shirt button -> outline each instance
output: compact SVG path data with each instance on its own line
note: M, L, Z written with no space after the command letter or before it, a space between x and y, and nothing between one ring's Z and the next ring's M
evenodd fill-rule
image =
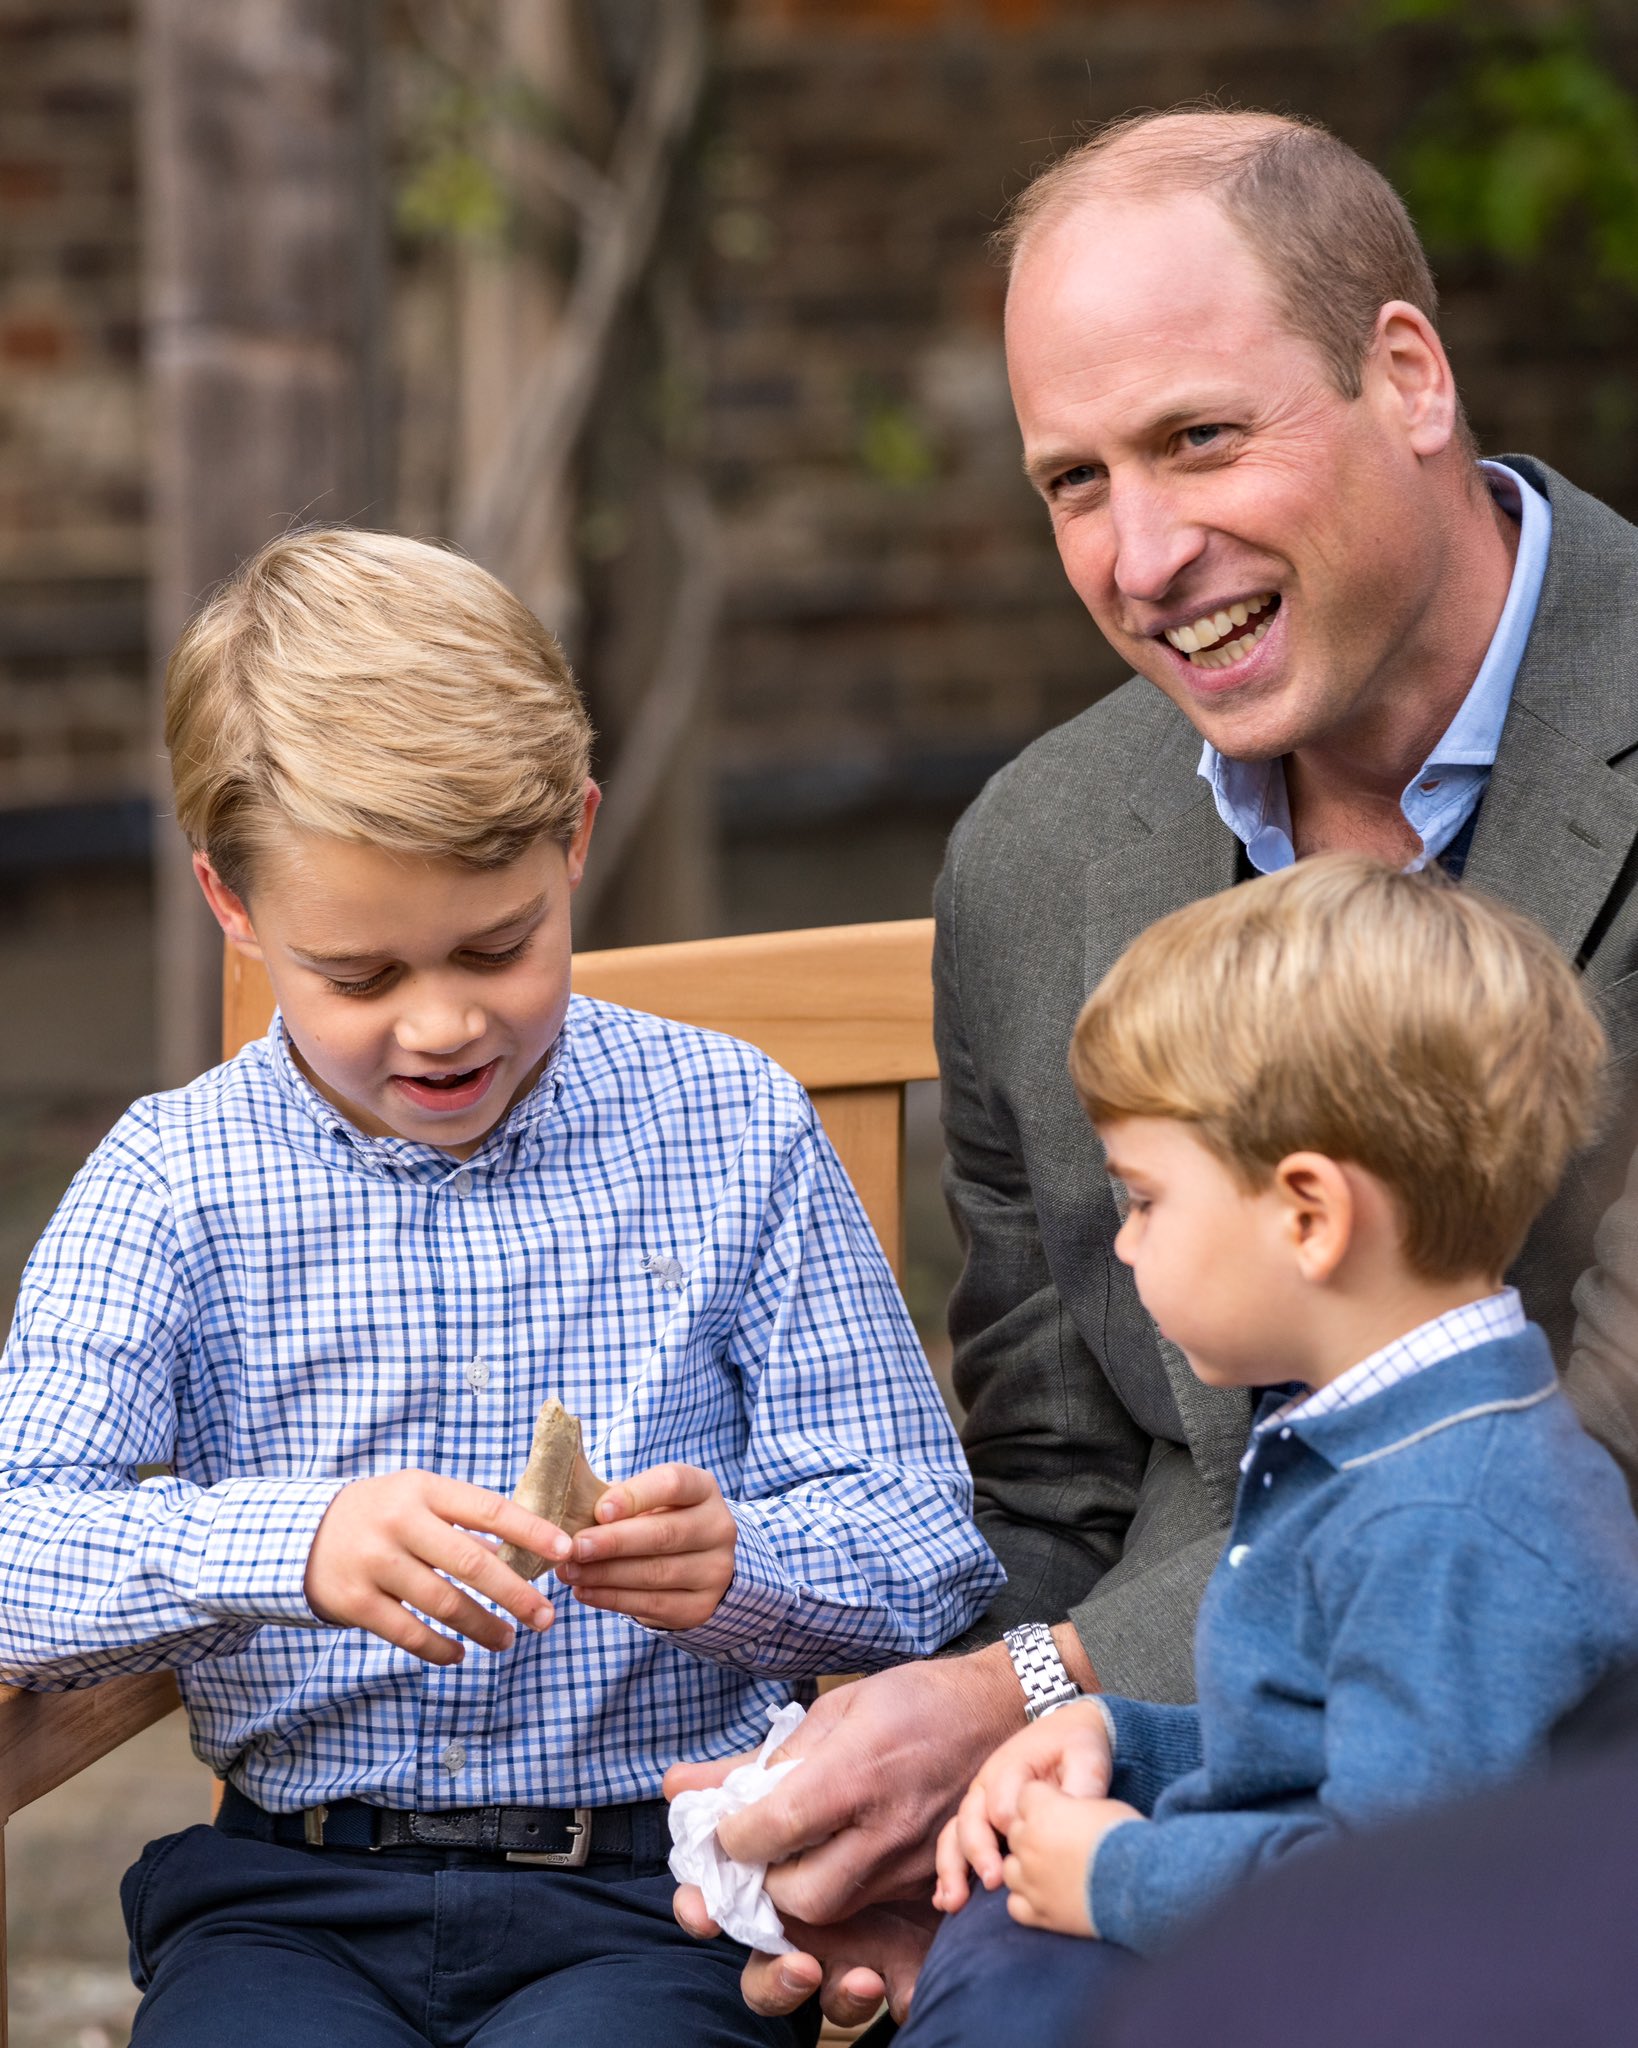
M1293 1431L1288 1427L1283 1427L1279 1433L1281 1441L1289 1441Z
M463 1198L470 1194L473 1183L472 1175L464 1169L455 1175L452 1184L453 1189L456 1195Z
M1250 1546L1243 1544L1237 1544L1231 1548L1228 1554L1228 1562L1231 1568L1238 1569L1249 1554Z
M442 1751L441 1762L444 1769L451 1774L457 1773L464 1768L467 1758L466 1747L461 1741L453 1741Z
M491 1369L487 1361L481 1358L475 1358L466 1366L466 1377L473 1391L479 1391L488 1385L491 1375Z
M1265 1472L1262 1477L1262 1484L1264 1488L1271 1488L1273 1481L1273 1474Z

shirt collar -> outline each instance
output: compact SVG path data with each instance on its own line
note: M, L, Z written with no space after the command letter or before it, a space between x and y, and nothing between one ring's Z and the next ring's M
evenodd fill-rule
M1256 1437L1281 1424L1293 1424L1358 1404L1477 1344L1520 1335L1527 1326L1518 1290L1509 1287L1474 1302L1463 1304L1431 1319L1375 1351L1321 1388L1297 1393L1256 1421L1252 1443L1241 1463L1242 1471L1252 1461Z
M1451 722L1402 794L1402 811L1425 844L1421 864L1441 853L1476 806L1496 754L1519 668L1539 604L1551 537L1552 511L1547 498L1514 469L1487 460L1480 464L1496 502L1520 523L1519 541L1507 597L1477 676ZM1209 785L1220 817L1246 848L1253 867L1267 874L1292 864L1295 856L1284 770L1281 760L1237 762L1204 742L1196 773ZM1464 777L1451 771L1480 771Z
M1453 1425L1500 1411L1532 1406L1557 1390L1556 1367L1540 1328L1526 1321L1518 1335L1487 1339L1447 1357L1437 1370L1420 1371L1394 1386L1392 1400L1373 1397L1305 1416L1293 1412L1281 1421L1282 1397L1269 1396L1257 1418L1250 1462L1289 1432L1337 1469L1377 1460Z
M1547 563L1553 513L1546 497L1515 471L1497 462L1484 462L1493 495L1504 511L1521 522L1517 552L1507 597L1480 670L1451 723L1435 745L1405 794L1434 766L1463 765L1490 767L1495 761L1516 678L1537 611Z
M553 1045L545 1067L533 1088L492 1128L472 1157L460 1161L440 1148L395 1136L375 1136L363 1133L314 1087L295 1061L281 1013L275 1010L262 1045L268 1066L281 1093L361 1167L378 1175L406 1177L435 1186L461 1173L489 1175L504 1171L538 1146L541 1128L557 1106L571 1062L570 1032L567 1020Z

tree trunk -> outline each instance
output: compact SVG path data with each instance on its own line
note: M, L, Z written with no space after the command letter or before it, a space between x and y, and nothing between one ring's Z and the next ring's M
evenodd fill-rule
M383 209L378 185L371 0L238 0L220 7L189 0L141 0L142 140L150 425L150 620L158 698L166 658L187 615L210 588L271 536L301 520L371 523L384 517L382 334L385 263ZM171 820L169 785L160 759L155 844L160 1076L166 1086L185 1081L217 1058L221 943L190 875L187 848Z

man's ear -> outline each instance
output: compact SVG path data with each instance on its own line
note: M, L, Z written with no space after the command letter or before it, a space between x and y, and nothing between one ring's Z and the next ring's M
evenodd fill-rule
M577 888L583 877L596 815L600 805L602 794L598 783L587 777L584 791L580 821L565 850L570 889Z
M1314 1151L1290 1154L1274 1168L1274 1191L1279 1209L1279 1226L1303 1279L1321 1285L1333 1277L1353 1242L1357 1218L1354 1192L1348 1176L1338 1162Z
M1438 455L1451 443L1455 431L1457 400L1454 376L1438 334L1424 314L1406 301L1390 301L1380 309L1366 373L1380 379L1380 388L1411 451L1422 458Z
M193 869L207 903L229 943L248 957L260 960L263 956L252 926L246 904L220 878L207 854L197 851L192 856Z

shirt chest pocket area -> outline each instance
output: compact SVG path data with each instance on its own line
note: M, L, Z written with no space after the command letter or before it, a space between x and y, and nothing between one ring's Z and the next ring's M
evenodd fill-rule
M737 1376L727 1357L727 1334L700 1278L669 1250L612 1258L581 1286L538 1293L514 1316L508 1338L533 1404L553 1395L581 1419L587 1446L608 1446L610 1474L689 1454L680 1446L700 1439L704 1418L743 1403Z

